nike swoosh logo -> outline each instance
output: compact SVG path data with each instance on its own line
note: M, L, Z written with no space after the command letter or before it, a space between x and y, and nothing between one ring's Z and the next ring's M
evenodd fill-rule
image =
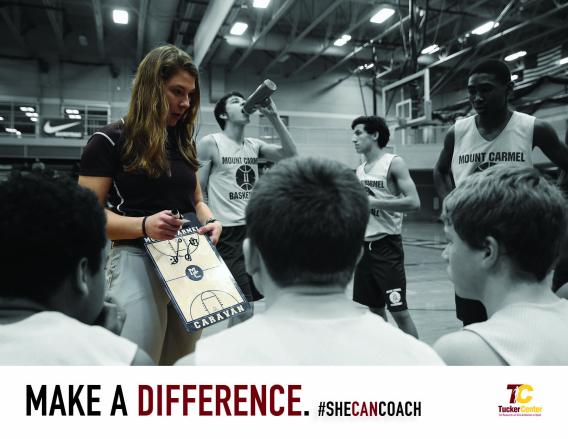
M61 125L51 126L50 122L48 120L43 127L45 133L50 134L52 134L80 124L80 122L74 122Z

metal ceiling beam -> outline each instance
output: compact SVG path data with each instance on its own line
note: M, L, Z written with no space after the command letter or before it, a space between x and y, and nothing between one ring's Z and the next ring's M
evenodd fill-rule
M540 24L546 27L549 27L562 28L566 29L566 21L561 19L557 19L549 18L545 21L541 20L535 20L534 22L538 24ZM532 18L530 17L521 15L521 19L517 21L519 22L519 23Z
M455 15L442 21L439 25L439 29L440 29L445 26L453 23L456 22L462 18L459 16L455 16ZM468 7L472 10L488 2L487 1L489 0L479 0L477 1L472 5ZM351 76L356 72L356 70L352 70L345 79L346 79ZM396 67L392 66L391 71L395 71ZM380 76L384 76L385 74L383 71L380 75ZM439 17L435 17L436 20ZM436 30L432 30L433 33Z
M202 68L206 66L214 55L221 44L225 39L224 35L226 35L238 17L239 13L239 7L233 7L217 34L207 53L203 59L201 64ZM238 6L238 2L237 4L234 6ZM220 33L223 36L219 36ZM227 56L227 60L230 58Z
M216 38L212 44L211 44L210 48L202 62L201 65L202 68L206 66L209 62L211 58L216 52L219 47L223 41L223 39L219 37L216 37Z
M332 37L332 41L329 41L317 54L313 56L301 65L294 73L297 74L304 70L304 69L310 65L317 59L324 54L325 51L330 48L333 44L334 39ZM340 32L336 35L350 34L354 30L369 20L375 11L373 10L364 15L362 18L350 26L342 32Z
M464 58L457 63L448 74L439 79L432 87L432 92L435 92L443 86L454 77L457 72L460 65L468 60L468 58ZM496 22L501 23L505 17L511 13L517 5L518 0L510 0L509 2L503 9L495 20ZM469 56L469 58L475 56L478 51L481 48L481 44L477 44L472 52ZM490 38L495 28L493 28L485 37L482 42Z
M439 23L438 30L448 25L455 23L457 29L459 26L459 21L462 17L454 15L444 20ZM488 0L478 0L473 4L467 7L471 10L474 10L479 7L488 2ZM429 32L427 27L427 35L424 39L428 40L428 36L430 33L434 33L437 31L433 28ZM439 46L444 46L448 45L448 42L444 43ZM397 66L394 66L391 71L397 70ZM433 18L433 20L438 20L439 16Z
M178 0L154 0L148 3L144 36L144 47L148 50L168 43L172 34L172 29L176 16L178 8ZM132 0L129 0L128 3L133 3Z
M298 29L299 19L300 21L301 12L297 7L294 15L289 37L291 39L295 37Z
M272 61L262 70L261 74L265 74L268 70L278 62L282 60L287 53L289 49L299 43L321 22L332 12L341 4L343 3L343 0L336 0L333 4L327 7L325 11L321 14L303 31L291 42L284 48L276 58Z
M200 24L195 34L193 47L194 51L194 61L198 67L204 59L211 46L213 41L235 1L233 0L212 0L209 4L204 14Z
M137 62L141 60L144 52L145 33L147 18L148 4L148 0L141 0L140 5L138 17L137 42L137 47L136 56Z
M352 51L331 67L324 72L323 74L330 73L336 69L354 56L362 50L372 45L376 41L382 39L390 33L396 30L407 21L411 18L409 16L404 17L398 22L392 25L382 32L363 44L363 45L356 48Z
M62 24L62 20L60 20L62 12L57 13L53 10L54 6L50 0L43 0L44 5L47 7L46 12L53 30L56 37L56 43L60 54L64 54L64 44Z
M97 41L97 45L101 59L106 59L106 52L104 42L103 18L101 4L100 0L92 0L92 4L94 16L96 32Z
M568 3L555 7L555 8L545 13L504 30L484 40L477 45L463 49L448 56L428 66L429 69L443 64L453 59L458 58L483 46L500 38L522 29L527 26L548 18L568 8Z
M553 27L553 28L537 34L527 39L521 40L511 44L508 44L506 49L502 48L491 52L486 54L483 54L484 58L492 58L493 56L508 52L516 47L523 46L534 41L538 40L542 43L543 39L548 36L555 33L560 31L561 29L557 27ZM542 46L540 43L539 45L541 48Z
M337 18L337 14L333 14L327 22L324 36L323 41L329 41L330 37L332 34L333 28L335 27L335 23Z
M486 13L472 13L464 11L457 11L449 9L442 9L429 7L425 9L426 12L430 12L443 13L447 14L479 19L490 20L495 17ZM473 9L468 6L469 11Z
M438 28L438 31L444 27L457 22L462 19L463 19L463 15L456 15L456 10L450 13L455 15L453 15L449 18L443 21L439 26L433 26L429 32L427 28L426 39L432 34L436 32L436 27ZM468 10L475 10L479 7L488 2L488 0L479 0L471 5L467 6ZM439 16L437 16L432 18L432 20L437 20ZM443 11L439 14L446 13L446 11Z
M409 16L408 43L410 54L409 62L410 66L410 70L413 74L417 69L417 51L416 42L418 30L418 26L416 20L416 8L413 0L409 0ZM400 21L400 26L403 27L403 18Z
M285 46L289 40L286 34L275 34L264 40L256 44L256 50L261 51L267 51L275 54L279 52L283 46ZM313 55L319 52L321 48L321 39L309 36L304 38L302 44L294 47L289 53L294 54ZM242 49L248 48L251 43L251 39L249 37L228 35L224 40L231 46ZM351 50L345 46L341 47L331 46L324 55L338 59L348 54Z
M519 46L525 45L527 43L532 42L536 40L541 40L543 38L560 31L560 29L555 27L544 32L534 36L526 40L519 41L513 44L507 46L508 51L509 50ZM490 58L494 56L502 53L505 49L500 49L483 55L485 57ZM468 99L467 98L459 102L467 103ZM548 50L548 47L545 47L544 50Z
M263 22L265 9L258 9L257 12L257 17L253 34L253 40L254 40L259 37L258 36L262 30L262 26Z
M471 47L462 50L440 60L426 67L431 68L442 64L456 57L469 52L472 48ZM454 16L447 19L440 23L439 27L440 29L445 26L454 23L456 24L456 33L459 26L458 19L459 21L460 17ZM472 5L468 6L469 10L474 10L480 6L488 2L488 0L479 0ZM530 19L537 22L541 21L539 17L534 17L534 16ZM441 46L448 46L448 41L438 44ZM528 0L528 2L525 6L528 4L533 3L538 0ZM398 68L395 66L392 70L393 72ZM491 41L493 41L493 37L491 37ZM438 20L438 17L433 18ZM430 31L434 33L434 30ZM355 73L353 72L349 76Z
M32 51L21 35L19 28L14 22L10 16L9 12L7 7L0 7L0 13L4 19L8 28L10 32L14 38L22 48L26 51L28 55L32 55Z
M193 15L196 7L196 4L190 1L186 6L177 35L175 39L174 44L179 47L182 45L185 33L187 32L188 24L189 26L189 21Z
M243 54L231 70L232 71L236 70L237 68L241 66L245 59L249 56L257 42L265 36L280 19L293 4L297 0L285 0L285 1L276 12L271 19L263 29L258 36L252 43L249 47Z

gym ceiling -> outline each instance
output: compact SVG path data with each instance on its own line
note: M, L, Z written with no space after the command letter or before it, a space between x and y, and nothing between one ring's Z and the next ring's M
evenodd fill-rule
M165 42L173 43L192 54L202 70L212 65L222 65L229 73L238 71L243 65L254 70L260 77L292 77L301 80L311 80L333 73L341 80L359 74L369 81L374 75L380 85L395 81L427 66L431 67L432 93L450 91L463 87L463 77L478 57L506 57L516 53L517 59L509 62L512 70L521 72L526 65L536 64L538 54L559 46L562 58L567 58L568 0L473 0L467 1L445 0L384 1L366 0L33 0L0 1L0 38L2 42L0 58L36 60L38 69L46 71L52 63L72 63L99 66L106 65L115 76L126 63L131 70L149 49ZM113 19L114 10L126 11L128 18L127 24L118 24ZM245 31L236 36L239 27Z

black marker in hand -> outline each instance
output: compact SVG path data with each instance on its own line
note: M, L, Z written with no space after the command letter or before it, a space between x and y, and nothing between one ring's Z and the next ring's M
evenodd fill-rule
M172 209L171 210L171 214L178 219L180 219L182 222L182 226L190 222L189 220L183 218L183 216L179 211L178 209L174 208Z

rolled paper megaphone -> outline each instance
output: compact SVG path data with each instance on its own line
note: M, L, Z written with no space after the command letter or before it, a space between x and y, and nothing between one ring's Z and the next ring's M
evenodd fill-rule
M254 107L262 102L268 98L276 91L277 87L275 83L269 79L265 79L259 86L246 100L243 106L242 111L247 114L251 115L254 111Z

